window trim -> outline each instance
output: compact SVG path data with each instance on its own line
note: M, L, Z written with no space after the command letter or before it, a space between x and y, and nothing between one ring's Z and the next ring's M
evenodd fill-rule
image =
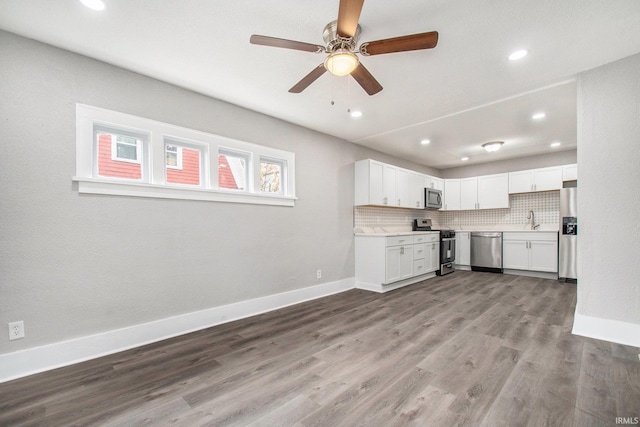
M297 198L295 194L295 153L182 127L149 119L78 103L76 107L76 174L73 178L79 193L178 199L283 206L293 207ZM96 129L109 129L116 132L130 133L143 136L141 157L142 180L132 180L121 178L98 176L96 168L97 162L97 149L93 141ZM166 161L165 144L172 142L194 146L201 150L201 186L166 183ZM217 156L220 148L243 153L249 153L247 191L219 189ZM287 185L283 194L261 193L259 183L259 160L256 166L256 159L269 158L286 160Z

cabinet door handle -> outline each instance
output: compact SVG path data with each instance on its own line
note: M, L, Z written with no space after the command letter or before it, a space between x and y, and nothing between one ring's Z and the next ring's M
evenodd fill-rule
M388 204L388 199L389 198L385 197L383 199L383 204Z
M401 205L401 199L398 199L398 205Z

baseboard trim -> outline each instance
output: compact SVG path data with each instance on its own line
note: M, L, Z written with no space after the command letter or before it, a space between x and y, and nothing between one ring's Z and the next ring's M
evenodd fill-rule
M536 271L522 270L504 269L503 273L505 274L525 276L530 277L546 279L557 280L558 276L557 272L546 272Z
M425 274L400 281L385 285L385 284L364 282L360 281L356 281L355 288L380 293L385 293L394 290L429 279L436 277L435 272Z
M573 334L587 337L636 347L640 347L640 324L636 324L614 320L592 317L576 313L574 317L574 322L572 332Z
M292 305L346 291L355 288L355 278L350 278L277 294L171 317L120 329L0 355L0 383L115 353L159 341L210 327L286 307Z

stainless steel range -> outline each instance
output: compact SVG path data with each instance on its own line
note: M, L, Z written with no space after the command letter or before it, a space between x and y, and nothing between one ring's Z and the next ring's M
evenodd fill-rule
M413 226L413 231L439 231L440 235L440 248L439 257L440 267L436 274L440 276L454 272L455 250L455 230L442 230L432 229L432 223L431 219L414 219Z

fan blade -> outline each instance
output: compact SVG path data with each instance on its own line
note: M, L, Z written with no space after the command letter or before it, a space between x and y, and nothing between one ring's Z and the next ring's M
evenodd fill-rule
M322 75L326 72L326 68L324 67L324 63L322 63L313 70L289 90L290 93L300 93L316 80Z
M299 50L318 53L325 52L325 48L324 46L307 43L284 39L259 35L252 35L250 38L250 43L253 44L260 45L283 48Z
M371 74L364 66L361 62L356 69L351 73L351 75L369 95L373 95L381 91L383 88L380 84Z
M337 24L337 34L342 37L350 38L354 36L356 31L364 0L340 0Z
M360 47L360 52L365 55L374 55L390 53L434 48L437 44L438 40L438 31L433 31L424 33L409 35L363 43Z

